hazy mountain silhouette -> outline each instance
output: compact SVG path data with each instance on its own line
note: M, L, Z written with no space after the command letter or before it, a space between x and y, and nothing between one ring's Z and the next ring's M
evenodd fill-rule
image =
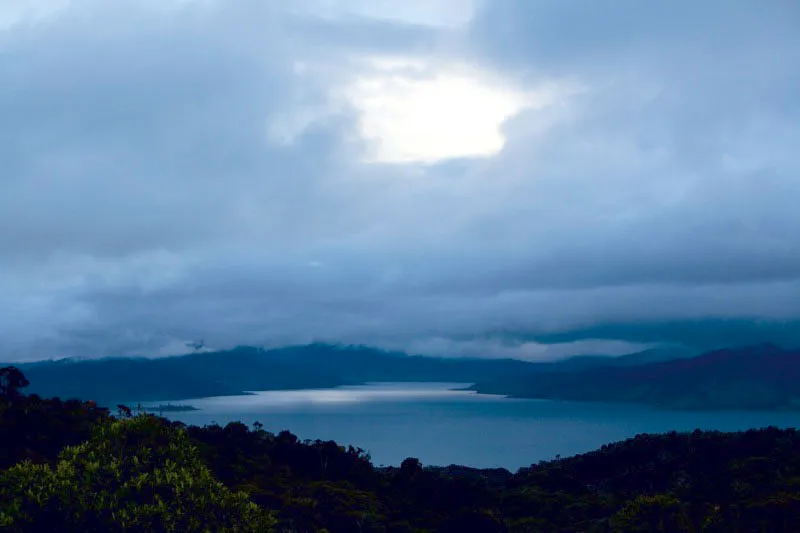
M319 388L383 381L477 383L470 388L479 392L525 397L569 400L642 403L673 408L710 409L743 408L776 409L800 406L800 351L782 349L770 344L737 349L718 350L695 356L685 349L655 349L619 357L581 356L554 362L535 363L509 359L447 358L409 355L361 346L341 346L318 343L267 350L251 347L154 359L140 358L117 358L49 361L19 365L32 382L31 391L42 395L92 399L101 403L186 399L211 396L240 394L246 391Z
M30 392L46 396L89 399L105 404L123 401L173 400L237 394L247 391L316 388L322 388L376 381L437 381L471 383L488 378L494 379L524 371L532 371L537 365L516 360L441 358L413 356L365 347L312 344L268 350L251 347L238 347L231 350L158 358L115 358L45 361L18 365L32 381Z
M494 380L481 381L471 388L482 393L504 394L519 397L583 401L632 402L674 408L703 409L771 409L794 408L800 406L800 350L782 349L774 345L766 344L738 349L719 350L692 357L631 366L607 366L557 373L531 372Z

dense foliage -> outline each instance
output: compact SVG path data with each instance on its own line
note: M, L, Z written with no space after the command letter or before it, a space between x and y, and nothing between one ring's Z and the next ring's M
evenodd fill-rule
M106 420L96 426L89 441L62 450L55 466L22 461L0 474L0 526L12 531L97 532L118 530L147 532L154 531L269 531L275 522L270 515L249 500L244 492L232 492L215 479L199 458L196 449L189 441L185 431L172 428L153 416L144 415L128 420Z
M289 432L269 433L260 424L194 427L147 415L116 418L91 403L25 396L6 390L0 401L0 526L12 531L222 531L367 532L525 532L582 531L775 532L800 530L800 432L770 428L737 433L697 432L686 434L644 435L580 456L535 464L514 474L501 469L479 470L462 467L431 468L410 457L398 467L375 469L364 450L325 441L300 441Z

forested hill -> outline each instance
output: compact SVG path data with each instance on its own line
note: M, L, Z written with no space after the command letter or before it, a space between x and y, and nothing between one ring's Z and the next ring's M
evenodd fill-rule
M483 380L471 388L483 393L505 394L517 397L540 398L582 401L631 402L671 408L696 409L795 409L800 407L800 350L781 348L769 344L736 349L718 350L690 358L676 359L641 365L608 367L596 367L591 369L544 375L534 372Z
M22 395L26 380L20 372L2 368L0 378L0 530L12 532L98 532L195 531L373 533L451 532L709 532L794 532L800 530L800 434L794 430L763 429L737 433L697 432L685 434L643 435L584 455L536 464L515 473L455 466L433 469L410 457L394 468L376 469L365 450L328 441L300 441L288 431L273 433L260 424L189 427L150 415L116 418L92 402L67 401Z

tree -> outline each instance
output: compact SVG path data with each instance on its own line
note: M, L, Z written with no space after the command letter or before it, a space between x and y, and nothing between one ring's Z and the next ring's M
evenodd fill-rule
M20 396L19 389L27 387L30 383L19 369L13 366L7 366L9 367L0 368L0 399L15 399Z
M686 511L686 506L674 496L665 494L658 494L651 496L639 496L626 503L619 512L612 517L610 522L613 532L653 532L676 533L694 531Z
M148 414L130 419L100 423L89 442L64 449L56 467L23 462L0 474L0 527L3 531L80 532L119 531L134 532L157 531L214 531L269 532L276 521L271 516L249 500L245 493L231 491L215 479L199 457L184 431L173 428L166 422Z
M419 474L423 469L421 462L417 458L409 457L402 461L400 468L400 472L404 475L408 477L412 478Z
M121 418L130 418L133 416L131 408L123 404L118 404L117 407L118 417Z

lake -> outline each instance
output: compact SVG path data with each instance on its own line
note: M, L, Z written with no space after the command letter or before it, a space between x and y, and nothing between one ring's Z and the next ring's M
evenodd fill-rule
M454 390L468 385L449 383L373 383L366 385L317 390L269 391L247 395L185 400L172 403L191 404L200 410L164 413L168 418L196 425L240 421L249 424L259 420L267 431L289 430L302 439L336 440L339 444L359 446L369 451L375 465L398 465L407 456L417 457L426 465L460 464L477 467L503 467L513 470L543 460L591 451L605 444L625 439L640 433L658 433L699 429L730 431L769 426L796 427L800 418L800 412L720 412L668 411L639 406L517 399Z

